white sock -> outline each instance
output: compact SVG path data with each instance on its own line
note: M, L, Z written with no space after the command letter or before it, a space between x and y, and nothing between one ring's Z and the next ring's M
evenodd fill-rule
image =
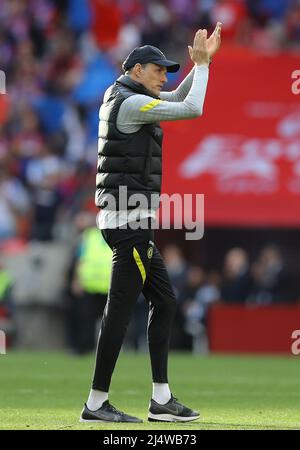
M103 391L91 389L87 402L87 406L89 410L94 411L98 410L102 405L108 398L108 393Z
M153 392L152 397L157 403L162 404L166 404L171 398L171 394L168 383L153 383Z

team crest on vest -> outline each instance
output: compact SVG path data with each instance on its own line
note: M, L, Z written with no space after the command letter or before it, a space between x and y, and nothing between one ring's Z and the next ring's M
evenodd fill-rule
M147 255L148 259L151 259L153 255L153 248L154 247L150 246L147 251Z

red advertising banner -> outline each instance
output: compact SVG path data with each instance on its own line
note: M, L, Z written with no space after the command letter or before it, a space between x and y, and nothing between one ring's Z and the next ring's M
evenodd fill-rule
M211 352L236 352L243 353L247 352L256 353L286 353L292 355L300 355L300 332L299 328L300 320L300 310L299 306L285 306L277 305L269 306L249 307L242 305L219 305L211 306L208 317L208 332Z
M203 116L193 120L164 123L163 127L165 131L163 192L171 194L178 192L182 194L204 194L205 225L293 227L300 225L300 59L298 55L286 54L269 55L253 53L249 50L223 47L210 67L210 76Z

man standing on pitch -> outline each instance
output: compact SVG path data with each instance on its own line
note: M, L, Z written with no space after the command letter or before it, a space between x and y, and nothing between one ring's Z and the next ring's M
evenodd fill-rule
M201 116L207 87L210 60L219 48L221 40L221 24L217 23L215 30L207 40L207 30L197 30L193 45L188 47L194 68L174 92L160 92L167 79L166 72L176 72L180 65L167 59L158 48L147 45L134 49L123 63L124 74L106 91L100 113L96 203L101 210L98 216L98 225L106 241L113 251L111 284L99 334L94 375L91 392L80 417L81 422L103 421L116 422L142 422L138 418L130 416L114 408L107 399L112 375L135 304L142 291L149 304L148 339L153 383L153 391L148 414L148 421L176 421L185 422L198 419L200 415L182 404L172 395L168 384L167 365L169 341L172 323L176 307L176 301L163 260L155 245L153 225L161 188L162 162L162 131L158 122L194 118ZM135 206L129 199L135 194L143 195L149 207ZM126 189L126 204L119 199L121 188ZM157 200L157 204L153 204L153 198Z

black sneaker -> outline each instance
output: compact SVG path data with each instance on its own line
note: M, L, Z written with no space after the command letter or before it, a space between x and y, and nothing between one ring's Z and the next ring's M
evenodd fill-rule
M151 399L148 416L148 421L177 422L186 422L196 420L200 417L199 413L194 411L178 402L176 398L171 395L171 399L167 403L162 405L157 403L155 400Z
M94 411L89 410L86 404L85 404L80 417L79 421L82 422L124 422L139 423L143 421L138 418L128 415L118 410L110 404L107 399L98 410Z

